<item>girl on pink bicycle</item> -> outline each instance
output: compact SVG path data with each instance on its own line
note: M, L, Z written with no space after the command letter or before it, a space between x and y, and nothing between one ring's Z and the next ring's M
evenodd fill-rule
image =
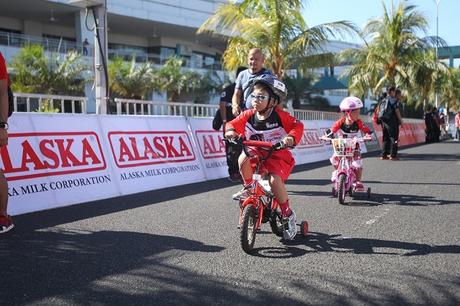
M303 134L303 124L288 113L275 106L286 98L287 91L284 83L279 80L276 76L266 74L257 77L253 79L249 89L250 94L250 98L253 108L241 113L238 117L227 123L225 137L230 139L243 136L249 140L257 140L269 142L275 144L282 141L284 147L290 147L296 145L300 140ZM288 195L284 183L290 174L294 166L295 161L290 151L286 149L274 151L272 155L265 161L265 167L269 174L269 181L272 191L277 199L280 207L283 218L287 219L289 228L284 233L285 239L293 239L296 234L296 214L290 209ZM252 181L253 169L249 159L244 152L240 155L239 162L240 171L244 182L245 187L249 185ZM245 197L246 188L243 189L232 197L235 199L240 199ZM267 154L264 151L254 148L256 154Z
M364 138L370 138L371 131L363 122L360 118L360 110L363 106L363 103L358 97L350 96L342 100L339 106L341 111L343 112L343 116L333 124L331 128L326 133L327 137L333 138L336 133L338 137L349 138L356 137L359 131L365 134ZM362 164L360 146L358 142L354 152L352 164L355 170L356 180L354 190L363 191L364 187L361 181L362 177ZM336 170L339 162L339 158L334 154L330 159L331 162Z

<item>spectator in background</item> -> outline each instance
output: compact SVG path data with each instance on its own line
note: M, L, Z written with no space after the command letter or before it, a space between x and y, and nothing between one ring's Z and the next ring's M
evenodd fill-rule
M432 111L433 111L432 105L428 105L425 112L424 117L425 125L426 139L425 143L430 143L434 141L435 135L435 124Z
M232 99L232 111L234 116L238 116L243 110L252 108L251 99L249 99L249 89L250 81L254 78L260 75L266 74L270 74L272 73L264 68L264 56L262 52L259 48L254 48L249 51L248 58L248 62L249 68L245 70L240 73L236 80L236 84L234 93ZM245 101L244 108L241 108L240 101Z
M8 118L8 93L9 77L7 72L5 60L0 52L0 147L8 145L8 131L7 133L8 126L7 122ZM10 230L14 227L11 217L7 214L8 200L8 186L7 181L1 168L0 171L0 233L4 233Z
M86 56L88 55L88 51L89 43L87 39L86 37L82 44L83 48L83 55Z
M241 182L241 177L239 170L238 159L241 153L242 147L226 143L226 156L228 168L229 177L227 178L232 182ZM236 84L235 82L223 89L221 93L220 104L220 115L221 115L224 133L225 133L225 128L226 122L234 119L235 117L232 112L232 99L235 89ZM245 67L238 67L236 74L236 78L238 78L239 74L243 71L248 69ZM239 106L240 108L244 108L243 104L243 100L241 98Z
M434 107L432 111L433 123L434 121L433 128L433 137L432 141L437 142L439 142L440 138L441 131L440 126L440 120L438 111L437 107Z
M438 115L440 127L440 138L443 140L447 138L447 134L446 115L446 109L442 107L440 107L439 110Z
M460 141L460 111L458 111L454 119L454 122L456 130L456 135L455 137L457 141Z
M383 148L382 153L380 159L400 160L397 155L398 151L399 131L399 126L403 124L402 116L399 110L400 104L401 95L401 91L393 86L388 91L388 95L386 99L388 99L388 106L391 110L390 114L391 114L390 118L385 122L381 122L382 127L383 139Z

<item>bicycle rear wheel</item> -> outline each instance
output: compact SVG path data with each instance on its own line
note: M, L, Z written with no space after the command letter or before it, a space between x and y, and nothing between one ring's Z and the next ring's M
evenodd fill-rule
M257 222L256 213L255 209L253 205L247 205L243 211L241 228L240 235L240 239L242 248L246 253L250 253L254 246L256 235L257 230L256 226Z
M282 222L282 218L280 214L274 211L270 217L269 221L271 229L274 234L279 237L283 237L283 232L284 226Z

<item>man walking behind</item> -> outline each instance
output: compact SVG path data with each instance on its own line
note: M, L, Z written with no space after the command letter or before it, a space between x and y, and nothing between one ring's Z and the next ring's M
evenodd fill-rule
M393 86L389 89L387 98L388 116L381 120L383 136L383 150L380 159L399 160L398 153L399 126L403 124L403 122L399 108L400 108L401 91Z

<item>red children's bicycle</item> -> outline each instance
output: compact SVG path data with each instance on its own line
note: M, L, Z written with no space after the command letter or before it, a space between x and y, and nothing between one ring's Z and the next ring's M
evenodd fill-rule
M288 227L287 220L282 217L278 202L271 190L267 177L268 173L264 165L265 161L272 155L273 151L277 150L284 149L282 143L273 144L269 142L250 140L227 140L234 144L242 146L252 165L254 165L254 171L251 183L247 184L245 188L245 197L239 200L240 208L240 239L242 248L246 253L250 253L254 247L257 231L261 229L262 223L269 222L271 230L276 236L283 237L283 230ZM305 238L308 233L308 221L302 221L300 225L300 232ZM263 157L250 151L250 147L262 149L266 152Z

